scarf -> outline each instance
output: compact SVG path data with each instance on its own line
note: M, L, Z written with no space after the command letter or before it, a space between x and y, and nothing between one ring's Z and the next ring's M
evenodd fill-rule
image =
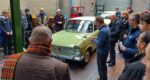
M40 54L44 56L50 56L51 50L50 51L50 46L45 45L41 44L33 44L31 45L30 45L26 52L26 53L30 53L28 54L33 53Z
M23 54L25 54L25 52L21 53L20 53L8 56L3 65L2 69L1 80L14 80L14 76L15 68L17 64L18 61Z
M39 44L33 44L35 45L30 45L26 52L23 52L19 54L16 54L8 56L4 63L3 67L2 68L2 74L1 79L4 80L14 80L14 76L15 68L17 64L18 61L22 55L28 53L28 54L33 53L39 54L45 56L50 56L50 51L51 53L50 46Z

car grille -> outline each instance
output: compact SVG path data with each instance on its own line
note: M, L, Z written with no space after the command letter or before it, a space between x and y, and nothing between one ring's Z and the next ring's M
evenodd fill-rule
M73 48L64 47L56 46L52 46L52 55L60 55L71 56L75 55L75 49Z

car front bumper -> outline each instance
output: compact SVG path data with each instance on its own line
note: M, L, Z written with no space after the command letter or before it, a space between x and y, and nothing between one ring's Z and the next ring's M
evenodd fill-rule
M78 62L83 61L84 57L85 56L77 56L79 57L74 56L70 56L58 55L52 55L52 57L53 57L60 60L64 61L65 60L78 61Z

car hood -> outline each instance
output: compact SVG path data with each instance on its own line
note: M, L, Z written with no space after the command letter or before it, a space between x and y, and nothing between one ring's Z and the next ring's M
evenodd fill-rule
M86 36L87 34L82 33L72 32L63 30L61 31L54 34L53 34L52 38L53 37L52 45L60 46L67 47L73 47L81 41L82 41L82 40L85 34Z

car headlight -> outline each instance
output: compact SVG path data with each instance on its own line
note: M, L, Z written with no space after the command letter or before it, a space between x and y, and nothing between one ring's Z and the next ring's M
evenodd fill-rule
M80 49L79 48L75 48L75 50L76 56L80 56Z

